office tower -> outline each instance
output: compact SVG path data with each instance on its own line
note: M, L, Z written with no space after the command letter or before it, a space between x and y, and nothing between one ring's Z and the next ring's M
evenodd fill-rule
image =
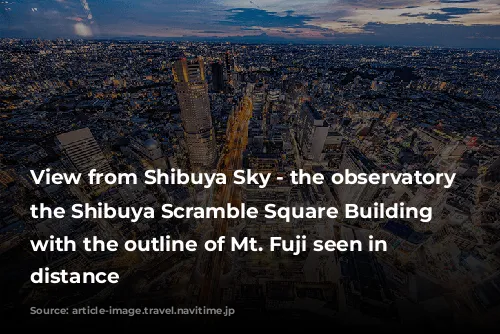
M250 147L244 152L243 168L250 169L254 172L269 173L272 175L268 184L263 190L256 185L246 184L242 185L242 202L246 203L247 207L256 207L259 212L264 212L264 209L267 204L274 204L278 207L285 207L289 206L290 202L291 185L286 178L286 173L283 165L285 161L280 153L272 151L272 145L268 142L268 146L267 152L261 152L260 147ZM239 258L240 265L246 268L247 273L252 277L259 275L272 277L276 272L288 271L291 266L295 266L295 259L288 255L277 252L263 251L265 252L249 252L244 256ZM286 239L290 239L294 237L293 232L295 225L290 223L286 223L278 218L266 218L263 214L259 214L255 219L247 219L245 222L245 233L250 236L256 239L258 244L266 244L271 237L278 235ZM303 263L300 266L302 269ZM278 179L279 176L282 180Z
M356 204L360 206L365 206L370 204L374 201L378 199L378 195L382 187L378 185L368 183L366 184L343 184L337 185L336 190L339 199L342 205L349 204ZM380 172L380 169L368 158L361 153L358 149L353 147L346 149L343 159L340 165L339 172L344 173L346 169L351 173L367 173L367 174Z
M394 300L394 295L389 287L386 275L387 275L378 259L373 252L366 251L366 246L364 246L362 251L351 251L343 252L340 256L342 262L348 264L342 269L345 270L345 294L350 303L364 310L369 308L370 312L377 312L376 314L390 313ZM343 225L340 229L340 238L349 242L356 240L361 240L366 245L365 238L359 230Z
M301 152L304 159L318 162L322 160L324 155L323 150L329 129L328 125L321 115L309 102L302 103L302 105L297 122L297 141Z
M282 158L279 153L273 153L247 152L245 154L245 160L244 167L255 172L266 173L270 173L272 176L266 188L262 189L255 185L244 184L243 188L244 190L243 197L248 206L252 206L258 208L260 212L263 212L266 204L271 203L275 204L278 206L286 206L289 204L291 187L286 177L286 173L284 172L280 162ZM255 221L265 219L262 217L258 217ZM278 180L279 176L283 181Z
M233 84L233 80L234 62L233 56L232 52L228 51L225 52L224 59L225 67L226 79L229 85L231 85Z
M98 193L107 187L104 184L90 185L87 177L90 170L95 169L99 173L111 173L112 171L110 166L103 153L97 143L91 132L88 128L81 129L61 134L57 136L61 149L69 160L70 164L77 172L82 174L82 179L85 180L90 187L91 191Z
M325 140L323 149L324 159L328 162L328 166L335 169L338 169L343 157L343 153L346 142L343 137L339 132L334 131L330 129Z
M253 119L261 124L261 130L265 132L265 127L263 126L265 123L265 117L264 113L266 112L266 96L267 94L265 85L262 83L258 83L253 87L252 96L252 103L253 109L252 111Z
M195 170L213 168L216 155L216 148L215 137L210 110L210 103L208 93L208 85L205 78L204 65L202 57L191 59L182 58L175 61L173 67L174 79L176 83L176 91L179 102L183 127L190 160L191 168Z
M219 92L224 90L224 70L223 65L219 62L215 62L211 64L212 80L212 87L213 91Z

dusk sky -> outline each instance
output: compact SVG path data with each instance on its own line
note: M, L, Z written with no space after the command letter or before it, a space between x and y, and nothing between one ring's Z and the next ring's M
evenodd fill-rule
M16 0L0 1L0 37L28 37L55 38L59 37L108 38L118 37L183 39L194 40L226 40L236 42L309 42L383 44L392 45L426 45L472 47L500 47L500 0L302 0L152 0L52 0L36 1Z

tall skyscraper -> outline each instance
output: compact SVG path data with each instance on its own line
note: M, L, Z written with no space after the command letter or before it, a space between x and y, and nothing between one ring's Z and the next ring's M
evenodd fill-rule
M216 157L216 146L215 137L210 110L210 103L208 93L208 85L205 78L204 64L202 57L191 59L181 58L175 61L173 67L174 79L176 83L176 91L178 98L181 111L181 115L185 137L188 148L190 164L192 169L210 169L214 166Z
M82 178L88 183L87 176L91 169L95 169L100 173L111 173L112 171L108 162L88 127L81 129L61 134L57 136L61 149L69 160L70 163L76 171L82 174ZM98 192L104 189L105 185L90 185L89 185L93 192Z
M234 62L233 53L229 51L226 51L224 58L225 68L226 80L228 84L228 88L232 86L233 84L233 80Z
M224 70L223 65L219 62L215 62L211 64L212 78L212 87L213 91L219 92L224 90Z
M365 185L357 184L353 185L347 184L341 184L336 187L337 194L342 205L349 204L356 204L360 206L365 206L372 203L373 201L384 197L378 197L379 193L384 186L373 184L363 184ZM355 147L348 147L344 153L344 156L340 165L339 172L344 173L347 169L351 173L367 173L367 174L380 172L378 166Z
M304 159L319 162L324 158L323 150L329 129L329 126L322 116L309 102L303 103L298 117L297 123L297 139L299 147Z

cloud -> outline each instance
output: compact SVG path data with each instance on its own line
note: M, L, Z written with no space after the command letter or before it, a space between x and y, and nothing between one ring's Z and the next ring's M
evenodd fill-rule
M477 2L480 0L440 0L441 3L450 4L459 4L472 3Z
M361 43L377 43L391 45L424 46L467 47L482 48L493 48L498 49L500 46L500 25L481 25L467 26L456 24L427 24L423 23L411 24L385 24L372 22L365 26L365 30L371 33L364 35L350 36L351 40L357 41Z
M227 11L231 14L227 19L220 21L220 24L247 27L264 27L268 28L281 27L285 28L298 27L308 27L307 21L313 20L315 17L304 15L293 15L293 11L287 11L282 15L277 14L279 13L253 8L234 8Z
M378 9L380 8L385 10L386 9L403 8L407 6L418 6L426 2L425 0L378 0L374 1L364 0L338 0L338 4L343 5L347 5L353 7L357 9L366 9L364 8Z
M204 33L217 34L221 34L225 33L225 31L219 30L204 30L199 32Z
M135 36L179 38L186 36L193 38L216 38L244 39L247 35L252 41L263 35L268 40L305 41L309 40L330 42L348 40L365 41L365 35L371 35L370 43L382 36L389 42L395 40L385 31L393 31L397 36L400 29L406 31L410 40L416 39L410 29L424 30L432 36L427 37L430 44L434 43L433 35L446 31L450 40L463 38L474 39L469 34L470 29L480 30L480 28L461 29L462 26L500 26L500 8L498 0L289 0L170 0L114 0L98 1L84 0L36 1L25 0L14 2L10 11L4 11L0 3L0 36L53 38L60 37L101 37L105 38ZM411 24L428 23L425 29L418 25ZM484 41L496 39L479 38L474 40ZM37 7L38 11L32 12L31 7ZM447 45L447 39L442 38L442 43ZM380 26L374 26L372 22L377 22ZM451 26L447 28L438 27L442 25ZM82 4L87 3L88 11ZM92 9L92 16L87 15Z
M74 25L74 31L76 35L83 37L89 37L93 36L93 34L91 28L83 23L79 22Z
M474 13L479 13L480 11L479 9L475 8L466 8L452 7L449 7L445 8L441 8L440 11L450 15L464 15Z
M399 16L406 17L413 17L413 18L417 17L422 18L428 20L432 20L444 22L453 19L461 17L461 16L476 13L481 13L480 9L474 8L469 8L449 7L439 9L439 12L425 13L418 13L414 14L410 13L403 13Z
M40 37L45 38L66 37L70 38L75 36L86 37L92 36L92 31L97 28L89 17L90 9L88 9L78 0L67 0L63 1L2 1L0 4L0 12L5 12L9 14L5 21L0 18L0 31L2 36L27 37ZM81 25L75 26L75 22L81 22L85 27Z

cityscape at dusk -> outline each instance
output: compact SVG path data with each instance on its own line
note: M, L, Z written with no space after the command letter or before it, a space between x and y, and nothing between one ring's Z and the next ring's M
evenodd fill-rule
M264 1L123 1L58 0L52 1L0 1L0 256L0 317L40 328L60 322L76 327L90 323L88 318L29 314L30 307L59 308L231 308L236 312L230 317L201 315L108 317L116 328L178 322L187 325L213 323L239 327L276 321L285 326L322 324L392 329L494 327L500 325L500 16L500 4L497 0ZM165 202L180 207L217 207L246 205L261 209L269 203L284 207L339 207L352 203L365 207L376 202L388 206L397 203L432 208L432 219L346 218L342 208L337 218L185 218L141 217L135 221L117 218L33 218L30 205L71 208L74 203L120 207L147 207L158 213ZM33 251L29 241L68 237L79 242L95 236L103 240L149 240L153 238L204 241L223 237L241 240L250 236L264 246L275 235L286 239L307 238L307 247L298 255L265 247L260 251L152 250L122 251ZM54 172L144 173L151 170L220 173L227 175L238 169L272 174L267 186L227 183L208 187L192 184L94 184L85 178L74 184L57 184L35 181L32 172L48 169ZM322 174L327 180L333 173L445 173L457 175L448 186L417 184L292 184L289 173L299 170ZM117 284L35 284L29 275L44 268L74 272L113 271L121 275ZM358 240L365 245L372 236L387 243L387 251L311 251L311 242L318 240Z

